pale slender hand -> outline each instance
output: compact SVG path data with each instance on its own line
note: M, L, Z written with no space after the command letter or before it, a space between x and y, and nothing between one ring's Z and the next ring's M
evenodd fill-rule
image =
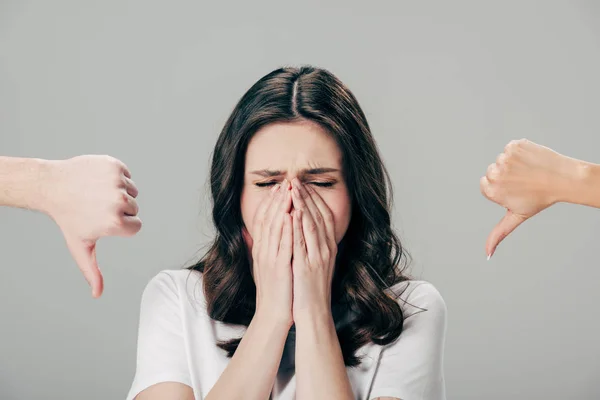
M337 244L335 240L334 220L332 212L317 192L308 185L303 185L295 178L292 182L292 198L294 207L293 216L293 231L294 241L292 265L294 290L293 309L294 319L303 314L318 311L323 311L331 313L331 288L337 250Z
M506 208L506 214L491 232L486 243L486 253L490 258L494 253L498 244L526 220L559 201L558 195L560 191L556 187L566 187L574 178L573 174L576 169L576 160L562 155L548 148L523 139L516 141L511 141L493 164L489 165L486 175L480 179L480 188L483 195L490 200Z
M97 263L96 254L96 243L99 238L106 236L132 236L141 229L141 221L138 215L138 207L136 199L138 191L125 164L111 156L84 155L64 160L49 161L51 170L49 181L44 183L45 201L42 210L54 220L62 231L68 247L76 263L91 287L93 297L99 297L103 290L103 278Z
M292 270L291 266L292 252L292 223L290 214L291 202L291 195L288 181L284 180L280 185L275 185L268 198L258 208L254 218L251 237L248 236L248 231L244 228L243 232L252 249L252 268L256 289L256 313L273 317L292 326Z

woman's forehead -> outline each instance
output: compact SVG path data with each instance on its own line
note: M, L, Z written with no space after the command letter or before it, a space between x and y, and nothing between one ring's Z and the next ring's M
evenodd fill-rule
M283 169L334 168L339 169L341 165L341 152L337 144L330 134L317 124L309 121L289 123L277 123L268 125L259 130L250 141L246 155L246 167L253 170L262 169Z

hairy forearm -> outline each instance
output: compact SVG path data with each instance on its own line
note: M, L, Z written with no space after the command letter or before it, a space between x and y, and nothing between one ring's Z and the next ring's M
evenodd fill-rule
M0 156L0 206L5 206L31 209L40 211L44 211L44 199L46 195L46 181L50 173L50 161L33 158L27 158L5 157Z
M350 400L354 398L352 390L344 363L343 356L335 328L334 322L330 312L317 311L295 318L296 334L296 374L297 386L296 395L298 400L316 400L320 399L333 400Z
M215 385L209 393L205 400L235 399L252 400L267 400L270 395L281 359L286 339L290 328L290 324L277 322L267 315L257 315L252 320L233 357Z
M574 178L568 186L562 189L563 193L561 197L561 201L577 204L600 208L600 164L594 164L577 160L577 171Z

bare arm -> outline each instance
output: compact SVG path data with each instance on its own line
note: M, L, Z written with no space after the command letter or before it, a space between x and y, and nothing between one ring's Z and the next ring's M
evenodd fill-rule
M313 310L296 319L296 361L297 395L298 400L315 399L323 399L332 400L336 399L350 400L354 397L345 366L341 349L330 310L321 311Z
M242 339L234 355L226 368L207 396L205 400L218 400L222 399L267 400L272 390L290 325L284 322L280 323L270 316L257 314L253 319ZM142 391L135 400L194 400L193 391L189 386L176 382L164 382L152 386Z
M583 161L576 160L576 165L575 178L570 184L560 188L562 190L558 196L559 201L589 206L591 207L600 208L600 164L595 164Z
M195 400L192 389L188 386L178 382L164 382L152 386L138 394L135 398L135 400Z
M99 297L103 290L103 277L98 267L95 252L97 239L106 236L132 236L141 229L141 221L138 215L137 195L138 191L127 168L121 161L109 156L83 155L64 160L46 160L35 158L0 157L0 206L23 208L43 212L55 221L63 233L68 248L92 289L92 296Z
M215 385L207 396L205 400L218 400L222 399L267 400L270 395L279 366L286 338L291 326L286 322L279 322L268 315L258 314L253 318L233 357Z
M483 195L490 200L504 207L507 211L505 215L488 236L486 251L489 259L500 242L526 220L558 202L566 202L600 208L600 165L578 160L559 153L547 147L523 139L510 142L494 163L489 165L486 174L480 181L480 187Z
M42 209L45 192L43 185L49 173L49 164L46 160L30 158L24 158L4 157L0 156L0 206L5 206L38 210Z

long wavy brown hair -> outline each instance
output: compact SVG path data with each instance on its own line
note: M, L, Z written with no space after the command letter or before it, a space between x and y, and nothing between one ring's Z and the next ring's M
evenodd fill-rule
M352 214L348 229L339 246L335 272L332 284L332 307L345 309L354 316L349 323L338 325L337 332L346 366L357 366L361 361L355 352L370 341L383 346L397 339L402 331L404 316L396 295L389 292L391 287L409 278L404 274L408 257L391 225L392 189L389 175L382 161L365 116L352 92L332 73L324 69L307 66L299 68L280 68L261 78L243 96L233 110L218 138L211 160L210 189L212 200L212 217L217 233L204 256L189 269L203 273L203 289L210 317L217 321L248 326L255 312L256 287L251 274L249 254L242 232L243 224L240 201L244 177L245 155L250 140L261 127L271 123L309 120L320 124L337 142L343 157L343 172L352 202ZM231 358L242 338L217 343ZM343 318L337 312L333 318Z

